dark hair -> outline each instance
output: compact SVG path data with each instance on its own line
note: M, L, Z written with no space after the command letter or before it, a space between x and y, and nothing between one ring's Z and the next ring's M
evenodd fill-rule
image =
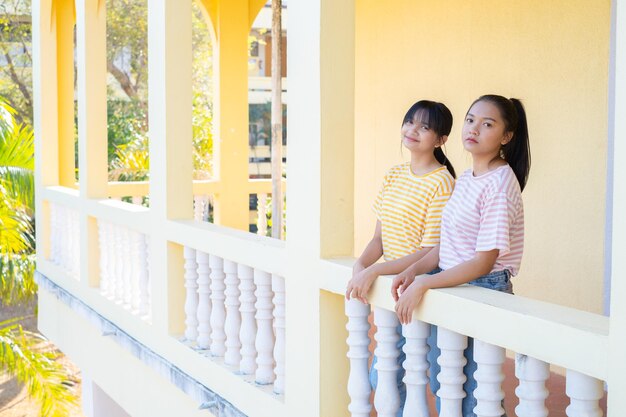
M505 132L514 132L511 140L501 148L504 159L511 167L515 174L521 189L523 192L528 179L531 163L531 159L527 121L525 110L520 100L515 98L508 99L498 95L483 95L473 102L471 107L476 103L482 101L490 102L498 108L505 124Z
M409 109L403 118L402 125L414 120L418 116L422 118L422 122L427 123L430 128L436 133L438 137L449 135L452 127L453 117L449 109L442 103L426 100L422 100L413 104ZM436 159L440 164L445 165L447 169L454 178L456 178L456 174L451 162L447 158L441 147L434 148L434 155Z

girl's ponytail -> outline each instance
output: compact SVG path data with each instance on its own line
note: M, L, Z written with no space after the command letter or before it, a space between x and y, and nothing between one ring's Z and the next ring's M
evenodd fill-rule
M515 109L517 122L512 128L514 128L512 138L502 149L504 159L512 168L519 182L522 192L527 182L530 170L531 160L528 129L525 109L519 99L511 98L510 101L513 105Z
M456 178L456 174L453 166L451 162L447 157L444 152L443 153L442 147L436 147L434 150L434 155L436 159L440 164L445 165L448 171L452 176L454 178Z
M478 98L471 106L480 101L486 101L492 103L498 108L505 123L505 131L514 133L511 140L501 148L501 155L513 170L519 183L521 191L524 189L528 179L531 162L528 128L525 110L520 100L515 98L510 99L497 95L485 95Z

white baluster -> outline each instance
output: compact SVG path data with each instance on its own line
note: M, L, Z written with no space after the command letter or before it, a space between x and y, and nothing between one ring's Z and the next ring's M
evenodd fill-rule
M71 242L69 238L70 233L69 235L68 231L69 227L68 221L67 210L64 206L59 206L59 236L60 250L59 248L60 258L59 256L60 265L63 269L68 270L68 253L71 249L70 246Z
M123 238L123 231L120 226L114 225L115 247L115 257L116 261L115 266L115 295L114 300L117 302L123 302L124 296L124 264L124 257L123 253L124 249Z
M138 250L137 252L138 268L139 297L139 305L138 309L139 313L142 317L148 315L150 312L150 296L149 281L148 258L148 248L147 239L145 235L139 233L137 246Z
M352 417L369 417L372 407L369 401L371 390L371 386L369 380L369 372L368 363L370 354L369 349L370 340L368 334L370 327L368 320L370 312L370 305L362 303L354 298L345 302L345 313L348 318L348 322L346 326L348 333L347 343L349 348L347 355L350 361L350 370L348 382L348 391L351 401L348 408Z
M132 196L131 198L132 204L136 205L140 205L140 207L143 203L143 197L141 196Z
M268 235L267 234L267 194L263 193L259 193L261 194L257 194L257 234L264 236Z
M226 349L224 360L225 365L239 367L241 359L240 349L241 345L239 338L239 334L241 325L241 318L239 310L240 303L239 298L240 293L239 288L239 279L237 276L237 263L228 260L224 260L225 284L226 285L225 296L226 318L225 323L226 343L225 341Z
M138 313L141 300L140 277L143 264L145 264L145 258L140 257L141 246L143 241L143 236L141 233L134 231L129 231L130 247L131 247L130 264L132 265L131 272L131 307L132 311Z
M106 249L107 241L106 230L106 226L105 222L101 220L97 220L98 239L99 249L99 273L100 281L99 283L100 293L105 296L108 292L110 284L109 283L110 278L108 272L108 262L107 257L108 253Z
M272 327L273 311L271 284L271 274L261 271L255 269L254 274L254 280L256 287L256 296L257 300L256 305L257 334L256 339L255 346L258 353L257 360L257 367L255 379L258 384L271 384L274 380L274 360L273 358L274 336Z
M394 312L382 308L376 307L374 315L374 321L377 327L375 338L377 342L375 353L377 360L375 367L378 372L378 383L374 398L374 404L379 417L395 417L400 407L400 398L397 383L397 373L400 368L397 361L400 352L397 346L399 340L399 336L396 329L399 324L397 316Z
M70 258L70 274L76 279L80 279L80 232L79 213L74 210L70 210L70 230L72 243L71 247Z
M225 313L225 307L224 303L225 297L224 292L225 288L224 281L225 275L223 271L223 259L211 254L209 259L210 263L211 272L210 276L211 280L211 297L212 305L210 323L212 328L210 349L213 356L224 356L226 350L225 343L226 336L224 331Z
M274 349L274 358L276 365L275 370L276 378L274 382L274 392L278 394L284 394L285 390L285 323L285 304L286 300L285 293L285 279L277 275L272 275L272 289L275 295L273 300L274 304L274 331L276 339Z
M184 248L184 259L186 298L184 309L186 317L185 322L185 338L190 341L196 341L198 334L197 328L198 328L197 312L198 304L198 286L197 282L198 276L197 270L198 266L196 262L196 250L186 246Z
M106 241L106 245L104 249L107 253L107 267L109 279L109 287L107 292L105 295L107 298L114 299L117 291L117 264L119 261L116 257L116 244L115 227L112 223L106 222L105 225Z
M210 286L211 282L210 277L210 258L209 254L197 250L196 259L198 266L198 302L197 313L198 329L197 344L199 348L206 349L210 348L211 338L211 326L210 322L211 312L211 301L210 297L211 291Z
M129 306L131 305L132 284L131 285L132 275L132 265L130 253L131 248L130 239L130 234L128 228L121 228L122 240L122 255L123 277L123 283L124 287L123 294L123 301L124 305Z
M467 348L467 337L441 327L439 327L438 332L437 345L441 351L441 355L437 360L441 370L437 378L440 383L440 388L437 393L441 400L441 406L440 417L457 417L461 416L462 404L462 400L466 395L463 389L463 385L467 378L463 373L463 368L467 361L464 356L463 350Z
M570 404L566 409L566 413L568 417L602 417L603 413L599 405L599 400L604 396L604 389L602 381L575 371L567 369L566 374L566 393L570 399Z
M415 320L407 325L403 325L403 332L406 342L403 348L406 356L403 366L406 371L403 381L406 384L407 394L403 415L407 417L429 417L429 413L426 392L426 388L429 381L427 374L429 366L426 356L429 350L426 340L430 334L430 324Z
M204 211L207 198L206 195L194 195L194 220L199 221L203 221L204 219Z
M515 374L519 381L519 386L514 390L519 400L519 405L514 409L518 417L548 417L548 409L545 405L545 401L549 393L546 388L545 383L550 374L548 363L536 359L525 355L516 354L515 369Z
M502 406L502 401L504 398L504 393L502 389L502 383L504 379L504 374L501 369L505 359L505 349L498 346L492 345L479 340L474 340L474 359L477 364L477 369L473 376L477 382L477 387L474 391L474 395L477 400L477 405L473 410L477 417L501 417L505 411Z
M253 269L247 266L238 264L238 273L240 280L240 309L242 322L240 331L241 353L240 372L245 375L251 375L255 373L256 369L256 354L255 341L257 329L256 325L255 316L256 310L255 306L256 298L254 294L255 289L254 280Z

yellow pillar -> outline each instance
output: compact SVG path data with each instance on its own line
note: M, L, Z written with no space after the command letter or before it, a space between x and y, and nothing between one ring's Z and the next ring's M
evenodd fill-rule
M342 297L319 290L320 258L351 255L353 236L352 215L353 209L354 67L354 1L318 0L289 4L290 26L288 48L289 85L290 95L288 129L290 140L288 152L288 177L291 185L287 205L289 230L287 236L288 265L287 294L287 375L298 375L297 379L290 379L290 394L285 398L289 415L312 416L325 415L348 416L346 336Z
M215 223L243 230L248 230L249 214L248 210L249 196L247 191L248 175L248 83L247 60L247 40L250 28L249 23L248 0L222 0L215 5L215 15L212 19L217 40L214 51L214 133L215 171L219 177L221 192L215 197Z
M54 0L53 17L55 19L57 40L57 68L58 90L58 135L59 145L59 179L60 185L75 188L75 155L74 92L74 36L75 8L73 0Z
M626 245L626 219L623 214L626 210L626 163L626 121L623 116L626 112L626 0L614 0L613 5L615 67L614 72L614 98L615 102L612 122L614 127L613 182L612 266L611 281L610 338L608 413L608 417L620 417L626 409L626 397L622 394L626 389L626 363L623 356L626 351L626 257L622 256Z
M150 0L148 8L149 84L150 214L155 224L162 225L173 219L193 219L191 108L192 104L191 85L191 0ZM152 304L160 307L154 309L153 325L162 333L177 333L182 325L181 313L184 303L183 270L180 266L183 250L177 245L169 244L163 227L157 227L150 233L150 269Z
M77 40L77 63L78 131L80 180L79 184L81 200L108 198L107 185L107 138L106 81L107 77L106 66L106 1L94 0L77 0L76 6L77 14L76 36ZM81 212L80 222L81 244L81 278L86 285L97 286L99 282L99 248L97 224L96 220Z
M59 184L58 112L57 89L57 49L56 22L52 17L52 0L33 0L32 5L32 34L33 56L33 79L35 148L35 181L36 191L35 208L37 228L36 241L38 259L44 259L48 256L49 248L49 209L41 197L42 187Z

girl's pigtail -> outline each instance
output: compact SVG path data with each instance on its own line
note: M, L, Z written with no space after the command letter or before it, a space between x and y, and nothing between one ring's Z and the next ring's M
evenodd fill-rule
M456 174L452 164L445 154L442 149L442 147L436 147L434 150L434 155L436 159L440 164L445 165L448 171L453 177L454 178L456 178Z
M517 121L512 139L502 148L504 159L512 168L523 192L528 179L531 163L531 156L530 152L528 128L525 109L519 99L511 98L510 100L515 108L517 115Z

